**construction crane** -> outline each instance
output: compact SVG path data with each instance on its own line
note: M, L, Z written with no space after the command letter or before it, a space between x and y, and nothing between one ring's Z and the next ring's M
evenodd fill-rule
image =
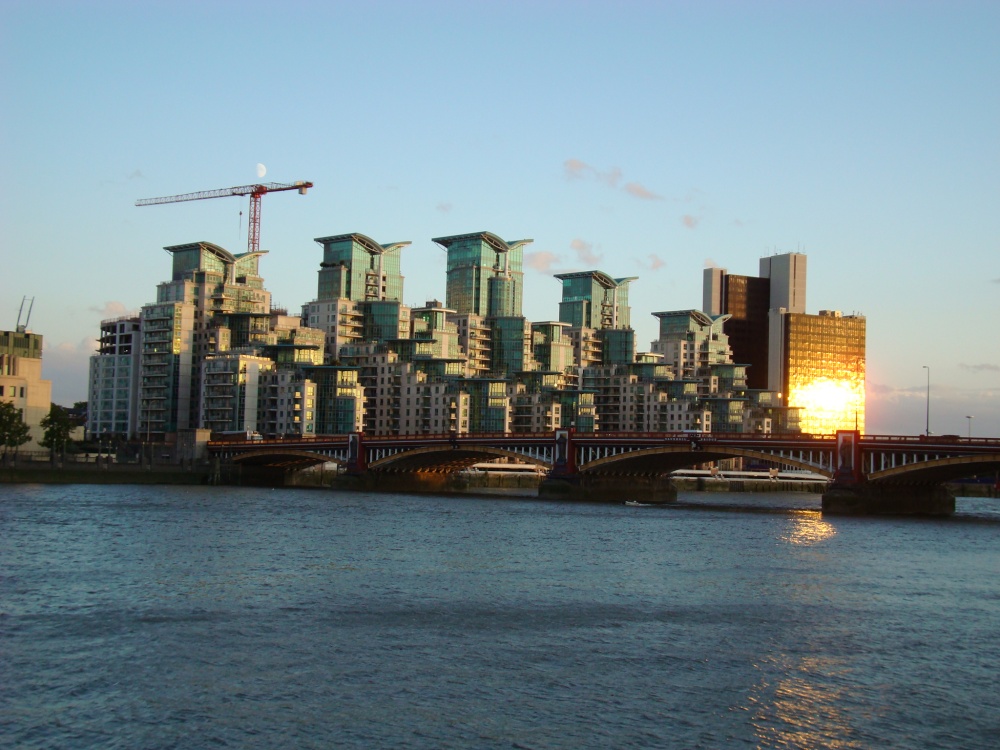
M234 196L250 196L250 209L248 227L248 252L259 252L260 227L260 204L262 196L270 192L276 192L296 190L302 195L306 194L308 188L313 187L313 183L308 181L299 181L291 184L271 183L264 183L170 196L137 200L135 206L144 206Z

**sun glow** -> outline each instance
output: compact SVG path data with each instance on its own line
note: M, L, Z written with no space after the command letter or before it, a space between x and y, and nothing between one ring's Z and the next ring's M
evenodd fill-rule
M793 388L788 397L789 406L802 407L800 426L804 433L817 434L831 434L839 430L849 430L858 429L864 432L865 402L864 383L862 379L857 382L821 378Z

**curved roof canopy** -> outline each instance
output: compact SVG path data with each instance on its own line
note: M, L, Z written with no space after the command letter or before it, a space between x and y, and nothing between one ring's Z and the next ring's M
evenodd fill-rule
M365 235L358 233L349 233L340 235L317 238L313 238L315 242L325 245L349 240L358 244L371 255L377 255L394 251L411 244L411 241L396 242L383 245L376 242L371 238Z
M210 242L204 241L164 247L164 250L171 253L183 252L195 250L205 250L212 254L225 263L234 263L239 260L251 257L267 254L267 250L261 250L234 255L220 246Z
M612 289L639 278L637 277L626 277L616 279L601 271L595 270L590 271L572 272L560 274L555 274L554 277L561 280L566 280L582 278L591 278L601 285L604 289Z
M484 231L480 232L445 237L433 238L432 241L440 245L445 249L456 243L472 239L483 241L496 251L502 253L510 251L528 244L532 243L533 239L524 239L507 242L491 232Z
M700 310L687 310L656 312L652 313L653 316L659 318L680 317L691 318L698 324L702 326L710 326L717 322L724 322L730 319L733 315L727 314L712 316L701 311Z

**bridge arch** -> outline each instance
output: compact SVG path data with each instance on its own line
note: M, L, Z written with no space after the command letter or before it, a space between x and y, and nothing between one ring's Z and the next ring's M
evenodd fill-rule
M275 448L250 451L233 455L230 460L234 463L238 463L275 466L285 465L296 466L303 466L324 463L335 463L339 465L346 465L346 460L338 457L313 451Z
M965 478L973 474L1000 471L1000 459L990 455L964 455L916 462L869 473L868 480L874 482L898 483L917 482L931 482L938 483Z
M687 444L646 448L604 457L586 463L578 467L581 472L611 471L633 469L641 473L666 473L704 463L737 457L748 458L795 467L810 471L828 478L832 478L832 470L822 465L785 456L779 456L769 452L749 449L705 445L701 449L692 450Z
M552 468L551 463L516 451L488 446L476 445L453 447L445 444L401 451L368 463L368 469L393 469L405 471L457 471L491 459L500 458L510 458L524 464L537 466L547 471Z

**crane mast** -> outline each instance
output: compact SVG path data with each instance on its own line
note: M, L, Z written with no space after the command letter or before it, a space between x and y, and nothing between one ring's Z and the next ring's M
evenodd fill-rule
M135 206L145 206L235 196L250 196L250 207L248 227L248 252L259 252L260 228L260 205L262 196L268 193L295 190L301 195L305 195L308 189L314 186L310 181L299 181L291 184L273 183L263 183L161 197L136 200Z

